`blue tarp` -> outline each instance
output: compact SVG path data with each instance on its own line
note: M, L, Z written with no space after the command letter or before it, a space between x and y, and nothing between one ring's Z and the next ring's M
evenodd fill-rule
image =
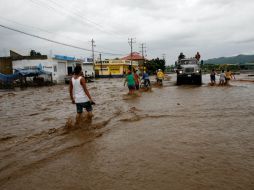
M19 76L19 73L11 74L7 75L3 74L0 73L0 81L6 82L10 82L18 78L19 78L20 74Z
M15 69L15 70L14 74L8 74L10 75L1 74L0 72L0 81L5 82L12 82L12 81L17 79L21 76L26 77L30 77L42 75L51 75L51 72L49 72L42 70L39 68L37 69Z

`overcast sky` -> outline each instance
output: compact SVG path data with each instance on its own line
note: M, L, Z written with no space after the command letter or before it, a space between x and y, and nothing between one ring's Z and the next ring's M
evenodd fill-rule
M115 55L112 57L122 57L130 52L130 47L128 43L128 38L135 38L135 43L133 45L133 50L139 52L141 43L145 43L147 57L152 58L161 57L165 54L168 65L173 64L179 53L182 52L188 57L194 56L197 51L201 52L202 59L243 54L254 54L254 0L71 0L0 0L0 24L29 33L64 43L70 44L84 48L91 49L91 39L94 38L96 46L95 50L123 55ZM28 36L0 27L0 56L4 56L9 55L9 50L11 49L26 55L32 48L44 54L60 54L79 57L87 57L91 56L91 52L76 49L55 44ZM102 58L111 58L113 55L106 54L102 54Z

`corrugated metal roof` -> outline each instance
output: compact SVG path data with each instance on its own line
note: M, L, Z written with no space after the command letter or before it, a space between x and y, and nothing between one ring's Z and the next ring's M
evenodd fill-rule
M131 57L131 54L130 54L127 56L120 59L124 60L132 60L130 59L135 60L143 60L143 58L139 53L135 52L133 52Z

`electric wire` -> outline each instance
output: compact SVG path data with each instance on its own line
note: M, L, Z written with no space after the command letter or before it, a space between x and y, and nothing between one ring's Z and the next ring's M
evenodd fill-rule
M76 39L66 35L61 34L57 34L53 32L37 27L24 24L22 24L18 22L5 18L1 16L0 15L0 19L4 20L8 22L13 23L17 25L19 25L26 28L33 29L37 30L38 31L52 35L56 35L64 37L66 40L66 38L81 42L86 43L87 43L87 41L79 40L81 39Z
M69 47L77 49L86 51L91 52L93 51L91 50L86 48L80 47L74 45L61 42L53 40L43 37L33 34L28 33L17 29L13 28L0 24L0 27L13 31L33 37L43 40L53 43ZM100 51L94 51L94 52L103 54L112 55L118 55L123 56L123 54L112 53L108 52Z
M104 32L109 32L107 33L114 34L119 36L123 36L121 34L111 31L105 31L106 30L105 26L101 25L102 24L97 23L89 18L85 17L84 15L80 14L81 10L76 8L74 11L74 9L70 10L68 10L61 4L54 0L45 0L54 4L58 7L61 7L61 10L64 10L69 13L73 14L77 16L77 18L81 18L80 17L87 21L88 22L98 27L100 28L98 29L104 28L104 30L105 28Z
M51 2L50 4L45 2L39 1L30 0L30 2L31 2L41 7L42 6L43 6L52 10L56 11L58 13L67 15L71 17L77 21L83 24L84 23L94 27L102 32L112 35L113 34L117 36L118 37L120 37L119 34L114 33L110 31L108 31L102 28L104 26L101 26L101 25L89 20L82 15L75 12L66 10L63 6L55 3L53 6ZM59 6L54 6L57 5ZM48 1L49 3L49 0Z

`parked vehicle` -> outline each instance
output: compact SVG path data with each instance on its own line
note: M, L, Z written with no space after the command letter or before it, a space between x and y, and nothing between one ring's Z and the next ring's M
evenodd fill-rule
M191 58L187 59L182 59L177 61L176 64L176 68L175 68L177 75L177 85L182 85L180 84L188 83L200 85L202 84L202 73L200 65L198 62L199 61L195 58Z

